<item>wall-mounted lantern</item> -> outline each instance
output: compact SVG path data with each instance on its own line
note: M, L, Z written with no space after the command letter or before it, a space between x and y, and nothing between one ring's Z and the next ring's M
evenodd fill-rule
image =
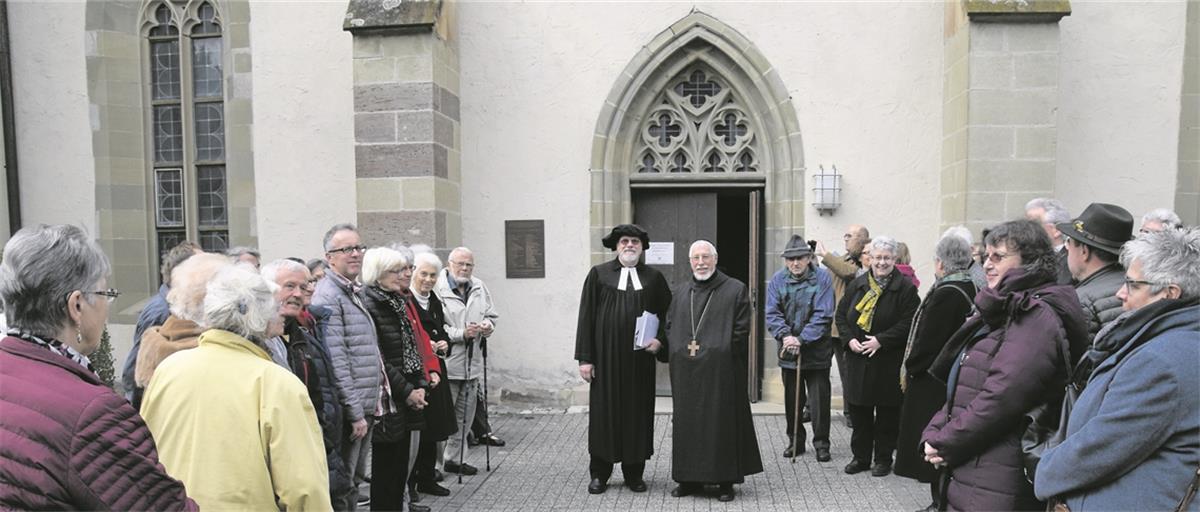
M814 176L814 206L822 217L828 212L831 216L841 205L841 176L838 172L835 165L831 165L832 171L826 171L821 164L818 171Z

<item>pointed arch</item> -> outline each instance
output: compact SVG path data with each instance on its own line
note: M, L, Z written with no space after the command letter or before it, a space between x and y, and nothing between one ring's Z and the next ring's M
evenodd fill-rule
M643 142L648 142L647 121L663 116L662 95L674 81L687 77L697 69L710 70L733 90L728 93L737 97L747 118L746 125L757 140L757 148L739 144L736 158L728 158L731 168L744 167L741 155L749 155L757 172L730 173L721 179L763 182L766 191L767 235L763 249L768 252L781 250L791 232L803 230L804 172L802 142L794 105L778 73L754 44L732 27L706 13L695 10L657 35L634 56L617 79L603 105L594 132L591 167L591 234L593 259L600 260L608 255L598 243L610 225L631 221L630 181L647 159ZM709 152L696 155L699 172L707 164ZM710 129L704 137L716 137Z

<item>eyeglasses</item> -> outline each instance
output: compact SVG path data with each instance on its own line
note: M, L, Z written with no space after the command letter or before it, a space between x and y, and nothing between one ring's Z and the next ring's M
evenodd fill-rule
M1165 286L1167 283L1160 283L1142 280L1131 279L1125 276L1124 281L1124 285L1128 290L1132 290L1137 287L1142 286Z
M987 261L994 263L1000 263L1004 259L1013 255L1010 253L992 252L994 253L985 253L984 256Z
M385 271L386 273L393 274L399 274L407 270L413 270L415 267L412 265L407 265L405 266L401 266L392 268Z
M467 268L472 268L475 266L474 263L468 262L462 262L450 261L450 264L458 267Z
M88 294L97 295L105 297L108 303L112 303L120 296L121 292L113 288L109 288L109 289L97 291L83 291L82 293L86 295Z
M363 245L355 245L353 246L349 246L336 249L330 249L327 253L336 253L351 254L355 252L363 253L367 248Z

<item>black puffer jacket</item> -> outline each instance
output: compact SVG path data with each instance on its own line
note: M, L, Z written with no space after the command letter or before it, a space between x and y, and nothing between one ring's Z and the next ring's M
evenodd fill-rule
M417 358L415 365L411 362L405 364L405 343L415 343L413 329L406 315L398 313L388 301L390 293L373 286L366 286L361 291L361 298L375 325L380 351L394 402L397 408L405 413L407 422L411 430L420 420L420 412L407 407L405 400L416 389L428 389L428 384L425 379L419 352L415 348L407 353ZM404 306L406 298L396 294L390 296ZM414 372L403 372L406 366L419 368Z

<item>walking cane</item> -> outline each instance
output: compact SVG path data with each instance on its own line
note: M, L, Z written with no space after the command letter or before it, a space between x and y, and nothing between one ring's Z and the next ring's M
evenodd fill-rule
M463 409L464 409L460 448L460 457L458 463L458 483L462 484L462 476L465 464L465 452L468 423L470 419L466 413L467 406L464 404ZM464 363L464 377L469 376L469 370L473 361L474 343L475 340L467 340L467 357Z
M480 347L483 360L483 401L486 409L486 404L488 396L488 372L487 339L480 334L476 338ZM491 472L490 461L490 446L491 444L490 439L484 442L485 449L486 471ZM486 434L491 437L491 431Z
M800 386L802 385L801 372L801 357L799 347L797 347L796 358L796 388L794 404L792 443L793 448L791 461L792 465L796 463L797 455L801 447L796 444L799 438L798 433L802 423L800 416L801 412L800 401Z

